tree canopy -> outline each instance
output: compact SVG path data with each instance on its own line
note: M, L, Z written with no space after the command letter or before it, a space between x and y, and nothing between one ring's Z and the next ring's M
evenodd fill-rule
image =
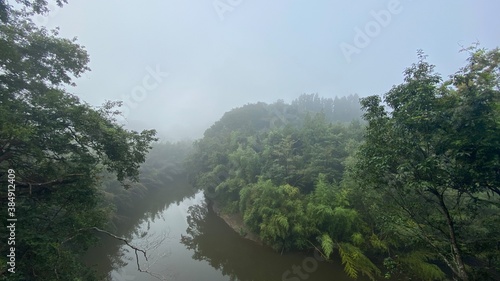
M76 39L71 40L59 37L56 30L50 31L35 25L30 19L31 14L46 12L47 1L20 1L21 11L1 0L0 11L0 119L0 180L7 184L9 170L15 172L15 201L4 188L0 191L1 213L7 215L7 207L15 206L15 215L18 220L15 224L17 239L14 245L1 244L0 250L3 254L11 247L15 247L16 260L15 273L8 276L10 280L94 280L95 276L80 264L79 254L87 248L93 240L92 228L105 226L109 212L99 204L101 197L97 189L100 172L105 171L114 173L120 181L138 180L140 164L144 161L151 142L155 140L155 130L145 130L141 132L129 131L116 123L115 116L120 113L114 109L119 103L109 102L98 108L90 106L68 91L67 87L73 85L72 79L89 70L88 65L89 57L84 48L76 43ZM0 270L3 279L8 277L6 256L2 254ZM2 241L7 241L6 233L2 232ZM6 228L5 219L1 225Z
M358 155L358 179L362 185L380 192L380 198L393 207L385 210L393 216L388 222L403 239L412 239L413 247L428 253L429 258L443 261L458 280L468 280L472 277L477 278L492 268L498 269L499 250L497 237L500 230L500 222L498 217L500 176L500 83L500 51L496 49L489 51L473 47L465 50L470 53L468 64L444 82L425 59L423 53L419 52L419 61L405 71L405 82L392 88L384 97L388 110L381 102L380 97L374 96L363 99L362 103L368 123L365 141Z

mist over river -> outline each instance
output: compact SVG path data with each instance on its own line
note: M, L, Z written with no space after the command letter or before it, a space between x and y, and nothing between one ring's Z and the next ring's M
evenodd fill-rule
M203 192L194 189L183 179L178 179L164 189L153 191L144 198L138 199L133 208L119 215L115 234L128 240L133 245L147 250L148 262L139 254L141 268L149 271L152 275L137 271L135 252L120 241L103 234L99 245L89 250L85 258L87 264L96 266L99 274L106 275L113 281L144 280L157 280L184 281L211 280L270 281L329 280L342 281L353 280L346 276L340 263L319 262L313 253L278 253L269 248L258 244L242 237L232 229L218 216L207 205ZM359 280L365 280L362 276Z

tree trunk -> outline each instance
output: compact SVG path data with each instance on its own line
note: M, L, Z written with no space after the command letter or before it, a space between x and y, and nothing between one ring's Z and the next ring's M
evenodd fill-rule
M455 268L451 269L459 280L465 281L469 280L462 258L461 253L456 240L456 236L454 227L454 223L446 205L442 194L438 195L440 205L442 210L445 215L449 231L451 248L452 250L452 255Z

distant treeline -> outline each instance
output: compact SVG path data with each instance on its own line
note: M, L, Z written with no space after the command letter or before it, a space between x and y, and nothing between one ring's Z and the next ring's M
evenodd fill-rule
M331 122L348 123L354 120L361 120L362 114L358 95L350 95L346 97L324 98L318 96L318 94L303 94L298 98L293 100L291 104L286 104L283 100L279 100L272 104L268 104L261 102L253 104L248 104L225 113L221 119L205 132L205 136L209 136L220 134L221 132L240 131L249 134L260 132L287 125L294 126L298 126L303 122L306 115L314 116L317 113L321 113L327 121Z

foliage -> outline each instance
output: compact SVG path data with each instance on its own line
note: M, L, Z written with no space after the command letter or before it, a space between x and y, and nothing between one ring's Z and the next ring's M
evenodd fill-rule
M339 97L337 96L333 99L320 97L316 94L303 94L291 103L291 104L294 111L304 115L308 113L323 113L328 120L342 122L350 122L361 118L362 112L359 102L359 97L357 94Z
M251 230L259 234L262 240L266 243L271 245L275 248L281 250L287 250L292 248L292 246L301 247L306 243L302 240L304 229L302 223L304 214L300 194L298 189L286 184L278 187L274 186L270 180L265 181L261 180L258 183L246 186L241 191L240 209L243 214L245 223L249 226Z
M411 242L414 253L431 251L452 271L455 277L461 280L469 280L466 260L485 270L498 270L498 264L494 265L491 260L498 260L497 235L500 223L497 217L486 224L483 219L498 212L500 175L498 171L500 150L499 103L500 98L499 79L500 53L498 49L488 51L474 47L467 50L471 56L467 65L442 84L441 77L433 71L433 66L426 62L423 54L419 52L419 62L405 71L405 82L395 87L385 95L385 101L390 110L386 110L379 97L374 96L363 99L362 104L366 111L365 118L368 122L366 141L362 146L358 157L356 178L369 194L371 188L380 193L379 199L393 207L383 209L386 222L385 227L392 229L400 240ZM411 262L411 267L416 267L437 279L443 276L436 267L422 263L418 266ZM485 249L494 249L495 254Z
M350 207L348 199L350 190L348 188L328 183L324 174L320 174L314 190L309 196L306 214L307 221L311 224L311 234L318 235L317 239L321 242L320 246L324 257L330 258L334 249L338 249L346 274L353 278L357 278L359 272L373 280L380 274L380 270L375 266L365 254L364 250L369 249L368 244L362 232L367 232L356 210Z
M348 243L341 243L338 245L339 249L339 253L343 264L344 264L347 275L355 279L357 278L360 272L368 277L372 280L376 280L376 276L380 275L380 271L362 252L359 248Z
M418 277L427 280L441 280L447 277L444 272L451 271L454 278L462 280L496 278L499 271L499 251L496 237L500 234L498 211L500 178L500 130L499 72L500 53L497 49L489 51L474 46L465 50L471 55L466 65L444 82L420 51L418 61L406 70L404 82L392 88L384 97L372 96L360 100L368 127L355 120L348 124L334 121L348 121L336 114L342 114L340 105L344 100L353 103L352 97L331 99L320 98L316 95L303 95L289 105L281 101L269 105L260 103L231 110L205 132L204 138L195 143L195 150L188 165L195 185L205 188L207 197L227 206L226 211L237 212L237 206L247 225L266 242L278 250L304 249L312 247L329 259L337 249L349 277L357 277L360 273L374 279L382 273L372 261L372 257L385 258L386 277L393 276L401 279Z
M447 277L440 268L436 264L428 263L435 259L435 254L431 253L419 250L421 251L415 251L408 253L404 254L398 258L398 261L405 270L414 274L425 280L443 280Z
M16 240L16 273L9 276L11 280L94 280L95 276L80 264L78 257L95 239L90 227L103 227L109 216L109 210L103 206L101 196L97 189L100 172L105 171L115 174L120 182L139 180L139 166L144 160L156 133L153 129L140 132L128 131L116 123L114 117L118 113L113 108L120 103L109 102L98 108L93 108L65 90L64 86L73 85L71 80L88 70L88 56L85 50L73 40L58 37L57 32L35 26L28 16L46 11L46 1L20 1L25 10L16 10L2 0L0 34L0 175L1 182L7 182L7 169L14 169L16 177L16 217L20 218L16 226L16 234L20 239ZM7 214L7 190L0 190L1 212ZM0 258L2 275L8 274L5 255ZM1 243L0 251L5 254L8 245ZM7 241L3 231L0 239ZM6 221L2 221L2 228L6 228Z
M364 244L365 236L360 234L357 226L360 222L356 210L350 208L347 197L349 192L343 189L337 184L331 184L332 181L341 182L347 158L361 140L363 128L358 120L349 124L332 122L334 99L320 99L315 95L303 95L289 105L281 101L268 105L261 103L246 106L230 111L205 132L204 138L195 143L195 150L188 163L195 185L204 188L209 199L214 200L227 212L239 212L249 228L260 236L263 242L280 251L322 247L324 256L329 257L341 242L352 242ZM360 268L365 269L374 274L375 272L360 265Z

